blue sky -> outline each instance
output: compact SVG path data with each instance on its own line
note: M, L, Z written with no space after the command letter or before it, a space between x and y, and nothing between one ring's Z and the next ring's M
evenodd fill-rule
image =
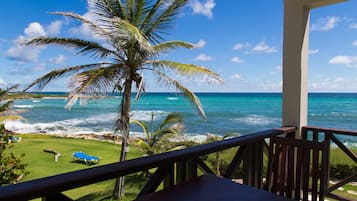
M221 0L190 0L189 4L184 8L169 34L164 37L168 40L183 40L196 44L196 48L189 50L180 50L169 53L162 58L188 63L198 64L207 67L221 75L224 80L223 84L217 85L204 83L201 78L193 80L181 79L184 84L194 91L201 92L280 92L282 80L282 62L283 0L268 1L264 0L235 1ZM16 1L2 1L0 16L0 87L8 86L15 83L25 86L38 77L54 69L79 64L89 63L94 60L85 56L78 56L70 49L50 46L46 47L27 47L20 45L18 41L42 35L50 36L91 38L92 36L83 25L77 22L60 16L48 14L53 11L64 11L87 15L87 0L24 0L20 2ZM311 16L309 71L309 91L356 92L357 87L357 1L351 0L347 2L313 10ZM165 87L161 86L151 75L145 75L147 86L147 91L170 91ZM45 91L66 91L67 78L46 86Z

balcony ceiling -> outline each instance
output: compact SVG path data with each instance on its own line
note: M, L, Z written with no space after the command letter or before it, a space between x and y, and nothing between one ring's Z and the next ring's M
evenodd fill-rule
M334 4L349 1L347 0L302 0L304 1L306 6L310 8L316 8L325 6Z

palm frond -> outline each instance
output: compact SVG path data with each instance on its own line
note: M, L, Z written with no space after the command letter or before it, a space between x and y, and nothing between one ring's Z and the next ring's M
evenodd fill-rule
M71 82L69 87L70 89L70 93L68 97L69 100L66 106L66 108L70 109L80 96L85 95L92 96L96 96L105 94L109 92L114 86L117 82L117 80L121 78L120 72L122 65L115 64L111 66L100 68L93 69L85 71L78 73L71 78Z
M1 114L6 111L9 110L10 106L12 105L14 101L10 100L11 101L7 101L1 104L0 107L0 114Z
M4 96L8 94L8 93L13 91L14 90L18 88L19 84L14 84L16 85L13 85L5 89L4 90L0 88L0 101L4 99Z
M135 146L148 153L150 153L154 154L155 152L153 148L153 147L148 144L145 139L138 138L133 141L134 146Z
M186 48L190 49L194 47L194 45L190 43L182 41L167 41L169 42L164 42L153 46L154 51L157 53L162 52L166 52L166 51L178 48Z
M214 79L212 80L215 81L219 83L222 83L223 81L221 77L216 73L212 71L207 68L201 66L190 64L186 64L178 62L169 61L163 60L154 60L152 61L148 61L147 64L151 64L155 67L169 68L169 69L173 70L178 73L182 74L186 76L188 75L192 75L194 76L199 74L203 75L207 75Z
M146 4L146 0L137 0L136 3L134 14L134 19L132 20L134 25L138 28L142 20L143 16L143 14L144 14L146 10L145 6Z
M177 81L171 78L165 74L159 71L154 71L158 76L159 81L165 82L168 86L173 86L180 91L195 105L201 116L205 119L206 119L206 116L201 103L200 102L197 96L191 91L187 88L185 87Z
M109 38L110 38L110 33L109 33L104 29L100 26L96 24L84 17L80 15L75 13L65 12L50 12L51 14L60 15L73 18L82 22L82 23L87 25L94 33L95 34L102 37Z
M183 116L179 113L172 113L168 114L161 124L160 123L159 129L162 129L164 127L174 123L181 123L183 120Z
M158 0L151 6L150 6L147 8L148 12L146 12L145 18L143 20L141 25L140 26L140 30L145 30L147 26L152 20L153 16L155 16L155 15L160 7L164 1L165 0Z
M25 88L23 91L26 91L34 86L38 86L39 89L43 89L49 82L69 74L73 74L87 69L91 69L101 67L104 65L108 65L110 63L96 63L94 64L90 64L75 66L66 68L58 69L52 71L37 79Z
M143 30L145 34L149 39L151 41L153 41L157 42L163 38L158 34L156 34L156 32L163 33L165 33L165 30L169 30L173 21L174 20L175 20L179 12L180 8L184 6L187 2L189 0L175 0L166 8L161 4L160 3L161 7L158 9L156 11L151 18L149 24L148 22L144 28L143 26Z
M147 40L145 35L134 25L129 22L130 21L123 20L117 17L112 19L112 25L115 30L120 34L125 37L126 34L129 37L125 40L129 43L130 43L134 42L134 44L138 44L139 48L146 51L147 52L153 52L152 47L148 40Z
M149 140L150 138L150 134L147 127L145 122L139 120L131 119L130 118L130 123L135 124L141 127L143 130L146 136L146 139Z
M97 1L89 1L90 4L89 5L93 13L97 15L98 16L108 19L115 18L113 17L118 17L124 20L127 20L128 17L126 12L125 5L124 6L121 0L99 0Z
M48 44L55 45L71 47L77 49L77 54L91 54L91 56L98 57L102 58L111 55L118 56L117 53L111 50L106 48L98 43L74 38L67 38L47 37L37 37L25 43L25 45L50 45Z

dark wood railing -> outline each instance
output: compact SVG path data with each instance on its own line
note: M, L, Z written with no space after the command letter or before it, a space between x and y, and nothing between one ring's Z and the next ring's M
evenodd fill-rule
M209 173L214 173L200 157L212 153L235 147L239 148L223 176L227 178L231 177L235 168L241 165L243 169L243 183L260 188L262 187L263 169L263 149L267 146L265 139L275 136L287 134L293 135L295 132L295 128L290 128L273 129L246 135L225 140L192 147L176 151L168 152L156 155L101 166L67 173L49 177L38 179L4 187L0 187L0 200L28 200L41 197L45 200L72 200L61 193L68 190L119 177L139 172L153 168L157 168L155 172L150 178L139 194L138 197L157 190L158 186L162 183L164 188L189 180L197 176L198 172Z
M343 143L341 141L338 136L344 136L357 137L357 131L350 131L334 129L314 127L311 126L302 128L302 139L310 139L313 141L319 141L323 140L328 142L330 148L332 143L336 145L340 149L353 161L357 164L357 156ZM327 195L325 196L338 200L347 201L352 200L332 193L337 189L353 181L357 181L357 171L351 175L333 185L324 187L327 189ZM326 175L327 177L327 181L329 181L329 170ZM327 169L330 170L330 163L327 163L328 165ZM329 157L330 152L328 152L328 162L330 159L330 155ZM329 185L328 183L325 185Z
M47 201L55 200L64 201L73 200L62 193L69 190L131 174L155 168L155 171L141 190L137 197L156 191L161 183L163 188L166 188L191 179L202 173L214 173L201 157L213 153L232 148L238 147L237 151L222 176L226 178L232 178L234 171L239 167L243 172L243 183L258 188L262 188L264 174L263 173L263 155L268 149L266 139L275 136L295 137L296 128L291 127L287 127L279 129L273 129L255 133L220 141L156 155L139 158L118 163L115 163L53 176L20 183L18 184L0 187L0 200L9 200L13 201L20 200L30 200L36 198L42 198ZM330 144L334 143L355 162L357 163L356 155L338 139L337 135L345 135L356 137L357 132L346 131L331 129L312 127L304 127L302 130L302 138L317 141L326 140ZM353 200L334 194L333 191L346 184L357 179L357 173L354 174L331 186L326 186L327 192L327 196L339 200ZM329 180L329 173L325 175Z

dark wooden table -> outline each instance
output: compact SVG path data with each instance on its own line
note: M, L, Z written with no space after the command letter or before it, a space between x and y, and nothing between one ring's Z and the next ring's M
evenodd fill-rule
M185 183L179 184L173 187L149 194L142 196L135 201L292 201L291 199L285 198L266 191L245 185L239 184L227 179L220 178L213 175L204 175Z

